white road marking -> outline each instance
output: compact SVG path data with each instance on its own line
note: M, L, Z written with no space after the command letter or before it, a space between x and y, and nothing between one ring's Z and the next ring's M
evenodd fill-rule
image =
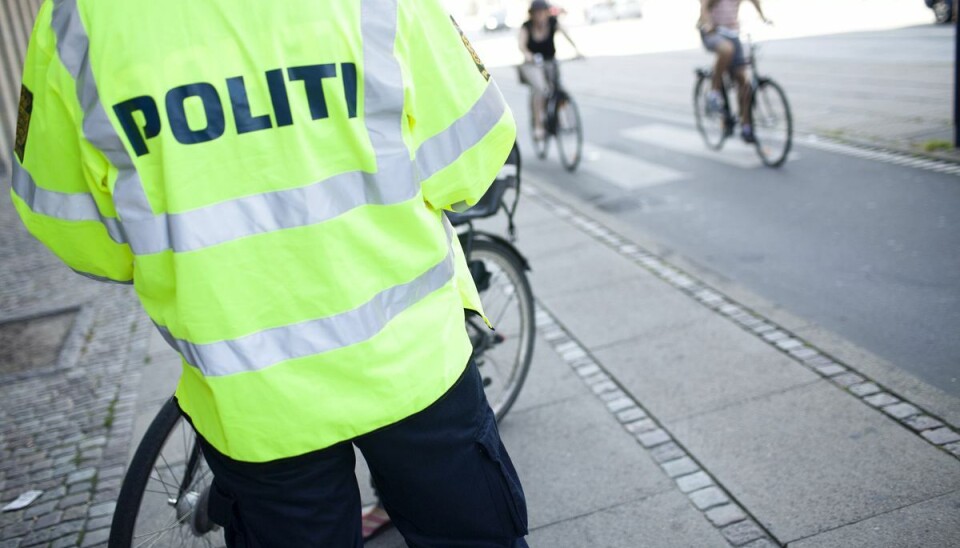
M599 177L626 190L630 190L660 185L674 182L689 178L689 175L659 164L646 161L634 156L595 145L585 143L583 161L579 169Z
M827 138L801 132L795 136L795 144L853 157L897 165L905 159L916 159L918 156L877 148L872 148L843 143ZM634 115L659 120L663 122L687 126L692 123L693 116L648 106L635 104L612 98L603 98L584 95L580 102L591 107L628 113ZM922 158L930 163L919 165L914 169L919 169L960 176L960 164L948 161ZM794 159L794 152L792 151L790 160Z
M687 155L699 157L726 164L743 169L757 169L763 165L757 154L755 147L741 142L737 136L731 137L720 152L708 149L697 131L664 124L649 124L628 129L621 131L622 135L632 140L681 153ZM796 160L796 154L792 151L788 160Z

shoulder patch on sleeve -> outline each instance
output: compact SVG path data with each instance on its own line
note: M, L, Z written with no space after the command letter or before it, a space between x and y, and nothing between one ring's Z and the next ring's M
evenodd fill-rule
M25 148L33 107L33 93L24 85L22 85L19 102L17 123L15 136L14 151L22 164L23 164Z
M488 82L490 79L490 75L470 42L452 15L450 17L453 24L459 33L462 41L464 45L470 54L480 73Z

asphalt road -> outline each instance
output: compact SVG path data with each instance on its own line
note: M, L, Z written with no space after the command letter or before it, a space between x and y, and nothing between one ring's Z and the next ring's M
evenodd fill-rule
M584 89L580 102L588 145L586 159L578 173L568 174L560 168L555 147L547 161L535 160L526 127L520 128L525 171L609 212L644 231L665 246L798 316L810 321L879 356L949 394L960 396L960 183L960 177L836 153L809 146L800 137L792 160L778 171L761 167L752 148L732 140L721 154L707 151L700 141L691 117L670 108L658 109L596 96L597 83L580 80ZM527 121L526 95L509 70L500 68L495 74L522 127ZM633 76L638 94L656 85L639 72ZM842 57L871 54L854 39ZM575 69L581 74L606 61L590 60ZM808 44L795 39L790 50L795 58ZM578 81L566 84L577 97ZM814 58L823 53L811 48Z

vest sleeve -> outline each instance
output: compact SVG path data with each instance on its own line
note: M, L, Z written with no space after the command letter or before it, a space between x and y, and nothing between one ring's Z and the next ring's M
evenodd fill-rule
M395 49L403 73L408 144L415 154L425 201L436 209L463 209L476 203L483 195L503 165L515 141L516 131L514 119L501 94L479 56L454 20L442 8L437 0L398 0L398 25Z
M125 244L108 187L109 161L82 137L82 109L77 98L75 84L59 60L54 36L50 26L52 3L48 0L40 9L26 55L18 113L18 120L12 166L13 173L11 199L26 228L71 268L81 274L100 280L129 283L133 275L133 259L129 246Z

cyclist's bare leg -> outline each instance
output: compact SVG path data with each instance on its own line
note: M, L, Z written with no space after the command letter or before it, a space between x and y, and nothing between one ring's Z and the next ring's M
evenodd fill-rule
M546 104L546 99L541 93L533 92L531 97L531 101L533 112L533 122L535 135L538 139L542 139L545 134L545 127L543 121L545 116Z
M750 103L751 99L751 86L747 80L745 67L738 67L735 72L735 79L737 84L741 121L742 124L750 124L751 107Z
M724 40L715 48L716 58L716 63L714 68L712 81L714 90L719 91L723 88L723 76L729 69L733 61L735 50L733 45L729 40Z

